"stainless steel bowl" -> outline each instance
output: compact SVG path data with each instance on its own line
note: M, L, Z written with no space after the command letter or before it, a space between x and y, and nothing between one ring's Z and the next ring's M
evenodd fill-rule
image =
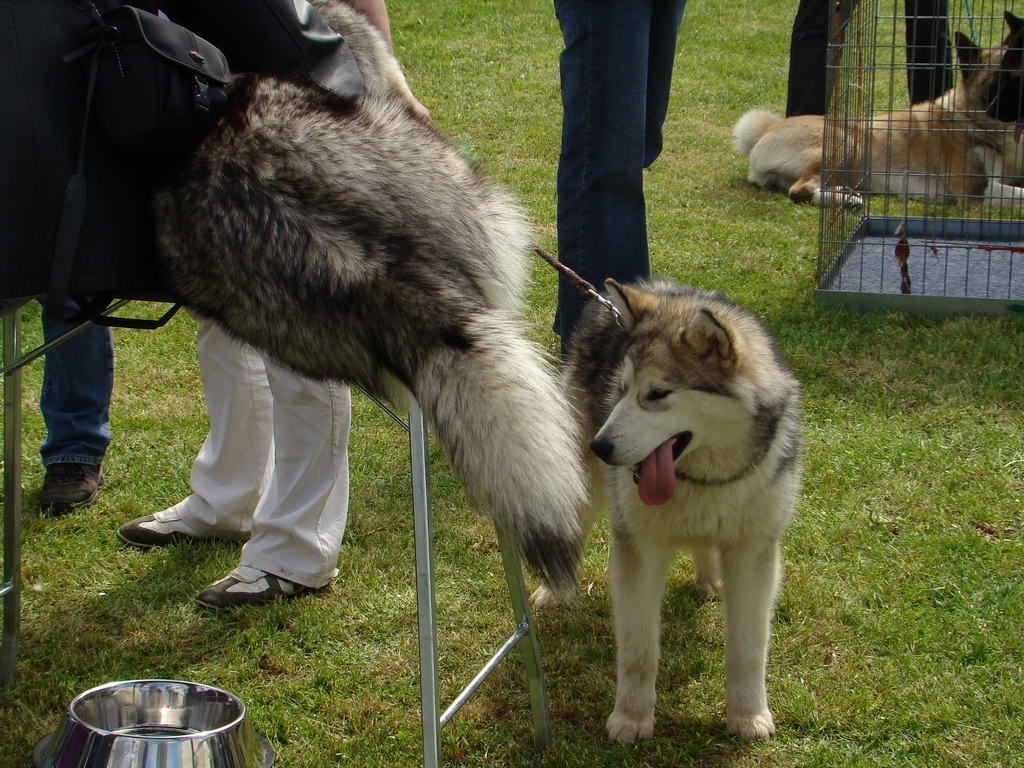
M84 692L73 700L57 729L37 744L32 757L36 768L270 768L276 756L270 745L253 730L242 701L224 690L196 683L164 680L138 680L110 683Z

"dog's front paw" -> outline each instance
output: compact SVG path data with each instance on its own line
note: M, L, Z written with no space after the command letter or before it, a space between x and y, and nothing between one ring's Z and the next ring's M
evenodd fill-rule
M853 209L858 209L864 206L864 199L862 195L850 192L852 193L844 193L841 197L841 205L846 208Z
M759 713L743 716L729 716L727 720L727 728L730 735L737 735L745 739L768 739L776 733L772 715L770 711L766 710Z
M817 196L815 202L821 207L838 207L852 209L858 209L864 206L864 199L862 195L851 190L839 187L830 189L821 190Z
M551 606L566 605L572 600L572 593L565 593L551 588L546 583L542 583L534 592L531 596L531 600L534 606L538 608L543 608Z
M624 744L630 744L639 739L641 740L650 739L653 735L655 718L652 711L636 718L625 714L616 709L609 717L606 726L609 738Z

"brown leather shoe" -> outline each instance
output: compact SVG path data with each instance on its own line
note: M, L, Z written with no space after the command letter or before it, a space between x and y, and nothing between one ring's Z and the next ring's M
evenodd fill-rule
M46 473L39 499L40 509L55 515L63 515L76 509L89 507L95 502L100 488L103 484L103 477L100 465L73 463L54 463L46 467Z

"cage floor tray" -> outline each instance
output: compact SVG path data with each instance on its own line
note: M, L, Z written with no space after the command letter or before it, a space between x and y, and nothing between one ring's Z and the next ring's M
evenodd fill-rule
M918 295L1024 300L1024 244L1017 246L986 243L982 244L948 240L911 240L907 248L907 272L910 293ZM904 278L897 252L899 239L895 237L868 237L852 248L836 278L835 288L842 290L867 291L879 293L902 294Z
M900 238L896 234L878 232L879 226L861 232L845 245L835 262L822 276L816 294L821 304L839 304L864 311L901 310L936 316L955 314L1003 314L1024 302L1024 240L1009 240L940 236L911 229L905 249L899 249ZM906 256L904 269L900 258ZM891 233L896 227L887 227Z

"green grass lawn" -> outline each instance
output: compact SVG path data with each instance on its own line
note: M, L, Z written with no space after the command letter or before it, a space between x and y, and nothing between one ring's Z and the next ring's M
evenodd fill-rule
M790 27L796 4L790 0L749 3L697 0L684 19L665 151L647 181L653 267L658 274L723 292L766 318L805 388L806 478L799 513L784 542L786 570L770 652L768 690L779 733L771 742L747 744L724 735L723 621L717 603L702 601L690 584L691 566L681 557L666 595L656 738L628 747L608 743L602 729L614 698L614 650L606 575L607 529L599 528L581 570L582 595L572 607L537 612L556 744L545 754L535 752L521 664L513 654L445 731L445 764L488 767L847 766L1024 766L1024 597L1024 412L1024 318L927 319L820 309L813 301L818 212L748 186L745 159L732 153L731 126L748 106L783 108ZM117 525L174 503L187 494L188 469L207 431L191 322L183 313L160 331L116 330L117 372L106 486L96 507L60 519L42 516L34 506L42 473L35 450L44 436L36 402L41 364L25 371L23 629L16 682L0 691L0 768L28 767L33 746L54 728L72 696L107 681L152 677L194 680L224 687L242 697L284 768L416 766L420 758L415 588L406 434L372 404L357 396L351 452L353 488L350 521L333 589L302 600L219 615L198 609L193 596L238 563L238 545L212 542L145 553L118 545ZM543 0L391 0L395 46L418 95L443 131L474 146L485 170L517 193L532 218L540 244L554 250L555 173L560 116L557 75L560 38L550 3ZM469 507L442 458L435 454L433 466L440 664L447 702L512 631L511 617L493 532ZM537 260L528 314L535 337L553 350L554 271ZM29 340L39 338L35 309L23 318Z

